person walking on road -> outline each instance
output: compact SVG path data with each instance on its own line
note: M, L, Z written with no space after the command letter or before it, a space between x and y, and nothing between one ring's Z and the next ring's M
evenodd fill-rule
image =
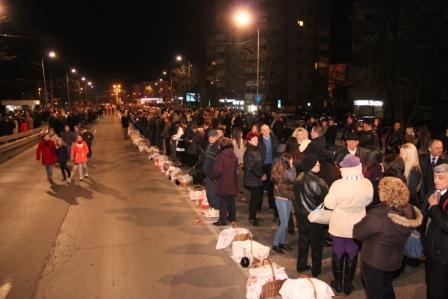
M68 147L64 142L63 139L59 138L57 142L56 147L56 154L57 158L61 171L63 177L63 181L67 181L70 182L71 178L71 173L67 166L67 163L70 158Z
M70 127L67 123L64 127L64 131L61 133L61 137L68 148L69 154L71 151L71 146L76 140L76 136L74 132L70 130Z
M71 154L71 160L75 162L79 172L79 179L81 182L84 178L84 177L88 178L88 170L87 166L88 156L89 149L87 144L83 139L81 135L80 134L77 138L76 142L73 144Z
M128 129L130 121L129 118L128 112L126 109L121 118L121 122L123 130L124 138L127 139L128 137Z
M89 152L87 157L90 158L91 158L93 153L92 149L94 138L94 137L93 133L89 131L85 128L84 127L81 131L81 135L84 141L86 142L88 146Z
M36 152L36 160L41 160L43 165L45 166L48 181L53 184L53 166L56 162L57 161L56 154L56 148L55 143L51 139L49 134L45 134L42 141L39 142Z
M238 160L234 152L232 141L231 139L224 137L219 141L220 146L220 150L214 162L211 178L215 180L215 194L219 199L219 218L218 222L213 223L214 225L221 226L227 225L228 222L236 222L236 212L235 197L238 192L237 176Z

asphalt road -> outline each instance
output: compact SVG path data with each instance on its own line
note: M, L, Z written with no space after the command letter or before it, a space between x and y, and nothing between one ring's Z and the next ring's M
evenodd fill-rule
M89 163L89 178L82 182L75 180L70 184L60 181L59 169L55 169L56 185L52 187L46 182L44 169L34 158L35 147L0 166L0 285L5 281L11 281L12 287L7 298L228 298L244 298L246 277L225 251L215 251L216 232L207 225L195 223L196 213L186 199L186 192L175 186L157 171L147 159L147 155L139 154L129 140L123 140L119 120L108 116L96 125L96 139L93 158Z

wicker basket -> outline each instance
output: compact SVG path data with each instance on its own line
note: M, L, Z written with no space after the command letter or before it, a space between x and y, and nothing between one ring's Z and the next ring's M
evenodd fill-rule
M243 234L236 234L233 239L233 241L245 241L250 239L251 238L250 233L247 233ZM236 228L238 227L236 223L234 222L232 222L231 226L232 228Z
M279 295L279 292L285 280L277 280L275 277L275 272L271 261L267 259L266 259L262 262L263 264L266 262L270 265L272 273L272 281L268 282L262 286L262 291L260 297L261 298L267 298L274 297Z

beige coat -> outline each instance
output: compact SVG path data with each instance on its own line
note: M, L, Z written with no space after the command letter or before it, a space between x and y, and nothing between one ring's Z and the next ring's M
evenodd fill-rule
M329 233L334 236L348 238L353 238L353 226L361 220L366 214L365 206L369 205L373 197L373 187L371 183L368 179L362 177L362 169L360 164L359 166L350 168L342 168L341 171L342 178L336 181L332 184L328 193L324 201L325 207L333 210L329 225Z

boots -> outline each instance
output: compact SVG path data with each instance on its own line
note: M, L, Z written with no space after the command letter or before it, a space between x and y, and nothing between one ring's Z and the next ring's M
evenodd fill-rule
M357 266L358 260L358 255L357 255L352 259L351 259L347 256L345 256L345 265L344 286L343 286L345 295L349 295L353 290L353 281L355 274Z
M332 267L334 278L334 279L331 283L331 287L338 293L342 292L342 285L343 273L344 259L345 255L339 258L336 256L334 252L333 251L332 260Z

